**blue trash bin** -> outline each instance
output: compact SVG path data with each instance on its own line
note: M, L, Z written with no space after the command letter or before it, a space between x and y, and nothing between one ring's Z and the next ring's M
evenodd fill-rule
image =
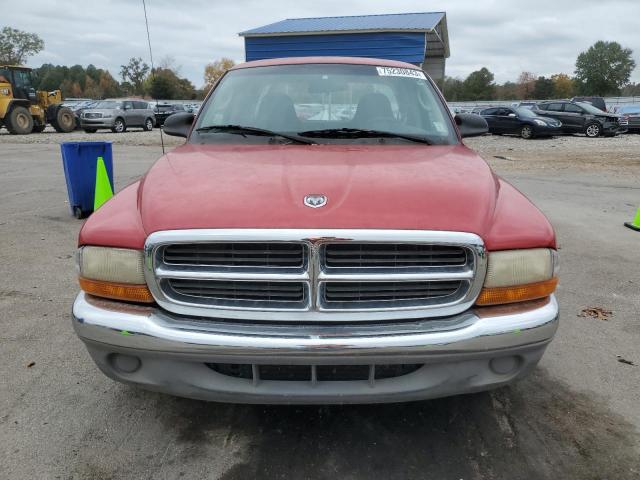
M98 156L103 158L112 191L114 186L113 175L112 142L66 142L61 144L61 150L70 208L73 215L77 218L84 218L94 211L94 200Z

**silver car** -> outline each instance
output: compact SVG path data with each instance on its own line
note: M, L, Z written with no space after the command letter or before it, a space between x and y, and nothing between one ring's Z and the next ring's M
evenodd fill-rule
M128 127L141 127L146 131L152 130L155 123L155 116L153 111L146 102L138 100L104 100L98 102L89 109L84 110L80 116L80 127L88 133L93 133L100 129L110 129L116 133L120 133L125 132Z

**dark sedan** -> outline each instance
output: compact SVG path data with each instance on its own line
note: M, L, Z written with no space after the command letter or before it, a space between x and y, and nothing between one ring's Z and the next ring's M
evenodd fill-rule
M537 114L545 117L557 119L562 122L562 129L564 133L582 133L589 137L594 138L602 135L607 136L614 136L621 133L624 133L627 129L626 121L619 115L604 112L588 103L565 101L547 101L539 103L534 111Z
M155 117L156 121L156 127L162 126L167 118L171 115L178 112L183 112L186 110L182 104L158 104L154 110Z
M486 109L481 112L481 116L487 121L489 128L489 132L493 134L513 134L518 135L525 139L530 139L535 137L550 136L555 135L561 132L562 123L557 120L536 115L533 111L526 107L495 107Z

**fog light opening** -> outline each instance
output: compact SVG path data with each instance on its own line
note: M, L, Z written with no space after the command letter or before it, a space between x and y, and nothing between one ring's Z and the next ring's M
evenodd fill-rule
M522 362L521 357L511 355L503 357L494 358L490 360L489 365L492 371L497 374L503 375L510 374L515 372L519 369Z
M109 361L112 367L117 371L123 373L133 373L139 369L141 365L141 361L139 357L129 355L114 353L109 356Z

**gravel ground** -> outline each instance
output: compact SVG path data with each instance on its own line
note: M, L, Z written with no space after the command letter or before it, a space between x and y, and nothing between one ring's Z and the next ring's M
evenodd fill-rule
M528 141L515 138L487 136L468 140L467 144L481 153L499 173L530 197L552 221L558 234L562 266L558 296L561 307L561 327L534 374L515 385L485 393L397 405L287 407L217 404L176 398L115 383L100 373L71 328L69 309L78 288L73 257L80 224L69 214L58 144L62 141L106 139L114 142L115 182L119 189L143 173L160 155L158 131L117 134L38 134L21 137L0 134L0 311L0 479L33 479L207 478L228 480L261 479L363 479L376 478L481 480L492 479L531 480L640 479L640 346L638 249L640 234L623 227L640 204L638 180L640 135L594 140L578 137ZM603 318L581 316L584 309L612 312ZM183 139L169 138L175 146Z
M466 139L464 143L477 151L499 172L548 171L568 172L574 170L595 172L613 177L632 177L640 181L640 134L626 134L611 138L590 139L583 136L564 136L545 139L524 140L518 137L489 135Z

